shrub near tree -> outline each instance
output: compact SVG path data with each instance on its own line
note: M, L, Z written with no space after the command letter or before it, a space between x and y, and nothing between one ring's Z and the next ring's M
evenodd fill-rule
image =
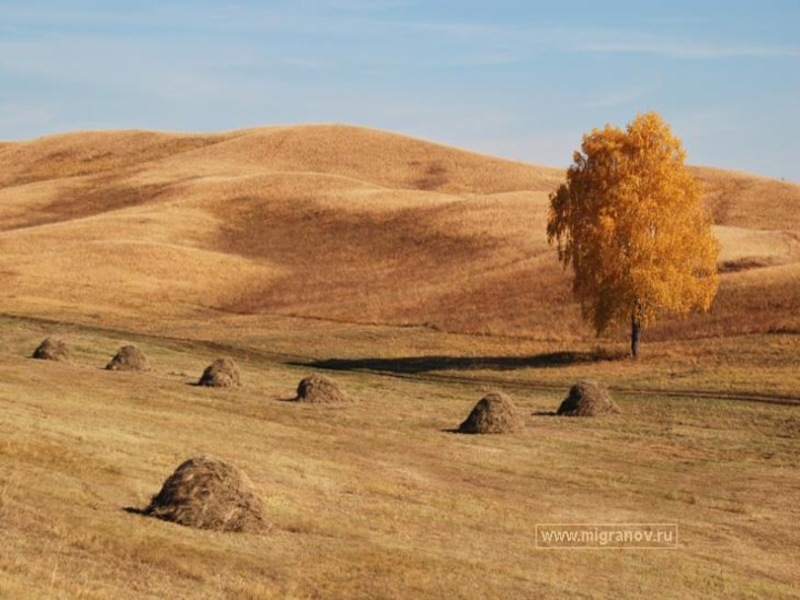
M611 125L584 135L581 151L576 151L565 181L550 197L550 209L547 232L549 242L557 244L559 261L574 271L573 294L581 304L584 318L591 321L598 335L612 325L631 322L631 355L639 356L642 329L666 313L685 315L695 309L708 311L718 288L717 262L720 246L711 231L712 218L702 207L700 186L684 165L685 153L679 140L656 112L636 116L624 131Z

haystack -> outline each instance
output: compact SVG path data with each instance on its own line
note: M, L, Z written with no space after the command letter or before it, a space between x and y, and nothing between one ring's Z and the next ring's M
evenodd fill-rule
M216 360L204 370L198 384L202 386L221 387L226 387L237 386L241 384L241 374L239 368L232 359L225 357Z
M36 359L59 361L68 361L70 358L70 353L66 343L59 339L45 338L33 353L32 357Z
M516 431L522 428L522 419L512 399L503 392L491 392L478 402L468 417L460 426L458 431L462 433L508 433Z
M148 359L139 348L133 345L127 345L120 348L118 352L106 366L107 370L135 371L149 371L150 367Z
M141 513L164 520L191 527L221 531L256 532L265 529L262 504L249 478L238 468L217 458L209 456L200 456L184 461L164 483L160 491Z
M337 382L327 376L315 373L301 380L298 386L296 401L314 403L334 403L348 400L346 394L342 391Z
M595 416L621 412L618 406L612 399L608 390L593 380L583 380L574 385L570 390L568 395L561 404L557 412L558 415L575 416Z

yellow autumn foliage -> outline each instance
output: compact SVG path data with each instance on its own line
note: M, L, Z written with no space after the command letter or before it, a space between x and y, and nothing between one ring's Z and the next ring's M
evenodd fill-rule
M599 334L614 323L631 322L635 333L665 313L684 315L695 309L708 311L718 288L717 260L720 246L711 232L712 217L702 208L700 186L684 165L686 154L680 141L656 112L636 116L624 131L608 125L584 135L581 151L575 153L565 181L550 197L550 209L547 231L549 243L556 242L560 261L574 271L573 293L582 306L584 318L591 321Z

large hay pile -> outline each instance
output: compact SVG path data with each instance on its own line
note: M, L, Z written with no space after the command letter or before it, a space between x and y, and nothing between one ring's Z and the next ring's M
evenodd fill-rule
M557 414L569 416L595 416L621 412L618 406L612 399L607 389L599 385L597 381L591 380L583 380L574 385L570 390L568 395L559 406Z
M296 401L314 403L334 403L348 400L346 394L342 391L337 382L326 376L315 373L301 380L298 386Z
M249 478L239 469L217 458L206 456L200 456L184 461L164 483L159 493L153 497L149 505L141 512L149 516L191 527L221 531L258 532L265 528L262 505Z
M224 387L239 386L241 383L241 374L239 368L232 359L226 357L215 360L210 366L208 366L204 371L199 381L199 386Z
M47 338L35 349L32 357L36 359L59 361L66 361L70 360L70 353L66 343L59 339Z
M133 345L127 345L120 348L118 352L106 366L106 369L111 370L138 371L150 371L150 366L147 358L140 349Z
M460 426L458 431L462 433L478 433L482 434L495 433L508 433L520 430L523 424L521 417L512 399L507 395L501 392L491 392L479 401L465 421Z

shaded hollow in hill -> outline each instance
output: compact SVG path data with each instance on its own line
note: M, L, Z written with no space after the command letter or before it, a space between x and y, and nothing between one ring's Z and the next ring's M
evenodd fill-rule
M218 250L251 259L273 261L279 256L282 267L296 274L259 284L236 296L220 308L244 314L286 309L299 303L305 306L326 305L326 317L356 321L363 317L363 309L352 312L367 297L380 304L383 317L391 319L405 278L413 276L415 281L440 279L442 272L454 273L478 260L488 260L500 243L493 235L471 236L454 229L446 231L435 225L437 220L448 218L448 206L436 204L411 211L361 212L321 206L312 200L268 201L260 198L242 197L225 204L225 225L218 238ZM378 264L383 267L364 271L361 266ZM297 314L319 316L304 309ZM266 230L264 223L280 224ZM360 265L356 269L341 265ZM398 253L397 248L403 248L402 258Z
M218 387L229 387L241 385L241 374L239 368L231 358L226 357L217 359L205 369L198 383L199 386Z
M521 416L512 399L504 393L496 391L488 394L477 403L467 418L458 428L459 433L480 434L507 433L519 431L523 425Z
M106 370L129 371L150 371L150 366L149 361L142 351L137 347L133 345L127 345L120 348L117 353L106 366Z
M32 358L37 359L59 361L66 361L70 360L70 352L65 342L59 339L50 338L46 338L34 351Z
M557 414L567 416L595 416L619 413L620 409L611 397L609 391L594 380L583 380L572 386L567 397L563 401L558 409Z
M164 483L161 489L146 508L137 512L163 520L194 528L222 531L257 532L265 528L262 504L256 493L253 485L245 473L236 467L220 459L209 456L201 456L185 460Z

